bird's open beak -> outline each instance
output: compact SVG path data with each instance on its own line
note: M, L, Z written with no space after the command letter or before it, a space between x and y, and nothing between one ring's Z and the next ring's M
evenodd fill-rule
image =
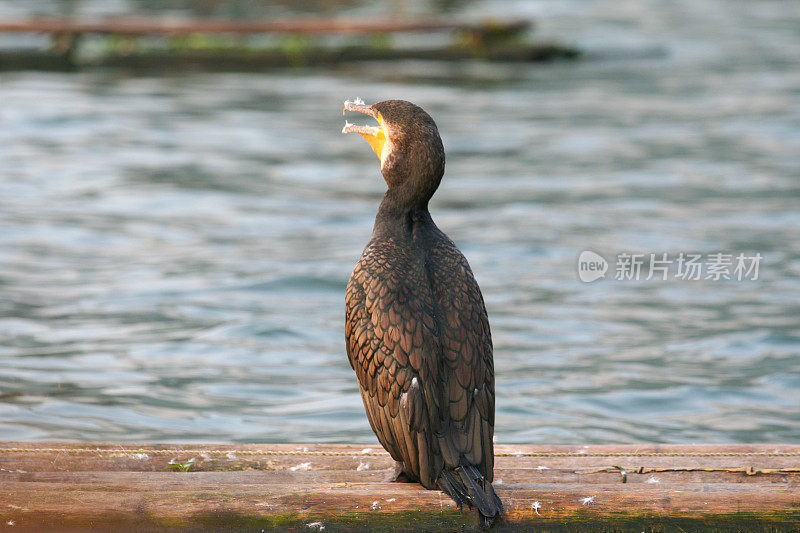
M357 98L352 101L348 100L344 102L343 115L348 111L356 111L375 118L379 122L379 127L354 125L346 121L342 133L358 133L368 142L378 157L380 158L386 140L386 136L383 127L383 122L379 113L370 106L365 104L361 99Z

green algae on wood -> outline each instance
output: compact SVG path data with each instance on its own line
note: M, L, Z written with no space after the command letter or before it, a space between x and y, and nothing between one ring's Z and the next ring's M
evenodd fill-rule
M5 513L0 513L2 523L14 522L14 531L71 531L93 529L114 532L204 531L247 532L265 530L276 531L376 532L380 533L438 531L481 531L475 518L469 513L454 511L437 512L413 511L380 514L367 511L339 516L286 513L265 516L254 514L219 511L178 518L165 518L146 513L109 513L101 517L62 516L45 513L32 517L15 518ZM800 528L800 511L791 513L764 514L750 513L699 518L685 517L641 516L606 518L579 518L567 520L551 520L537 517L500 521L491 530L501 532L528 530L540 532L566 532L570 533L611 532L625 533L686 531L711 533L737 531L772 533L795 532Z

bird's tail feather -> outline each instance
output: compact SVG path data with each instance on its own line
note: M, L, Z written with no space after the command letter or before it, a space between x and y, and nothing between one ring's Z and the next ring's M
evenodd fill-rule
M496 494L490 482L484 478L474 466L469 464L463 464L453 469L444 468L438 479L437 483L441 490L447 493L461 508L465 503L470 507L477 507L481 520L482 527L489 528L495 520L503 515L502 502Z

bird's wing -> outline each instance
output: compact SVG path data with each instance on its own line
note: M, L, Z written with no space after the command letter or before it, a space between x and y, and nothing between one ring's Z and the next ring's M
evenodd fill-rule
M490 481L493 477L493 440L495 395L492 340L485 306L480 290L466 259L449 238L441 234L429 251L428 274L435 304L442 358L440 377L446 390L447 408L443 415L445 422L444 438L440 440L440 447L447 466L458 467L462 455Z
M443 399L440 387L440 348L433 298L422 262L410 256L408 251L391 240L368 244L353 273L346 292L346 341L349 360L357 375L369 421L379 440L395 460L402 461L407 472L418 479L429 488L433 488L442 464L435 435L441 432Z

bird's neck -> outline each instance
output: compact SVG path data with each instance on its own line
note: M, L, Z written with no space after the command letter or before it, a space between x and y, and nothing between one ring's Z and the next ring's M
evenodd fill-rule
M373 231L373 237L407 237L412 238L417 231L422 227L433 223L432 219L428 210L428 201L410 201L408 195L397 189L389 189L385 194L378 210Z

